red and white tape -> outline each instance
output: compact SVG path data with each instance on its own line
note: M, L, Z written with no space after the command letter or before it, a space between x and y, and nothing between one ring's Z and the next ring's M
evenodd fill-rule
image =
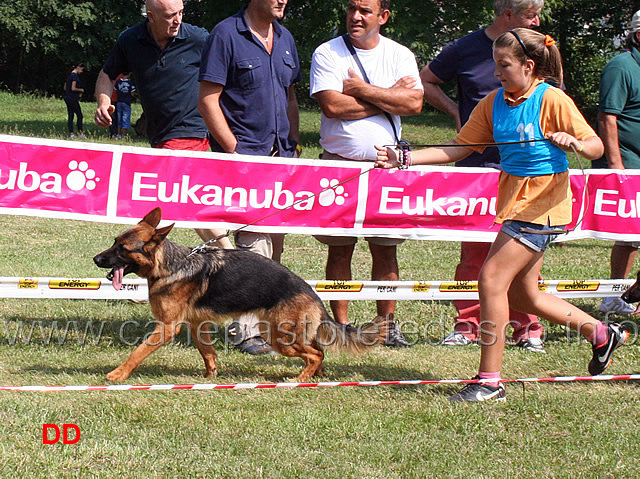
M240 383L218 384L209 383L187 384L128 385L130 384L104 385L14 386L0 386L0 391L26 391L45 392L78 391L125 391L142 390L155 391L178 390L220 390L277 389L308 388L344 387L403 386L411 386L437 384L462 384L486 382L491 380L469 379L443 379L441 380L404 380L370 381L330 382L304 383L289 382L275 383ZM566 376L539 378L501 379L500 383L565 382L624 381L635 380L640 380L640 374L625 375L573 376Z

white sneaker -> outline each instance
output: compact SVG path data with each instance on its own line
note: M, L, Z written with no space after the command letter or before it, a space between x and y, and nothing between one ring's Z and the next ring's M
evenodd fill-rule
M637 310L634 306L626 302L619 297L605 297L600 305L598 310L603 313L630 314L634 313Z
M443 340L441 344L445 346L466 346L475 343L475 342L467 337L461 333L453 331Z
M546 353L543 346L543 341L539 338L528 338L528 339L517 341L516 346L532 352L542 353Z

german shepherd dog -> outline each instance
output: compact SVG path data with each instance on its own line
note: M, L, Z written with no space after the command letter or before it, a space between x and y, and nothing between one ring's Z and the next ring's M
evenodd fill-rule
M640 271L638 271L636 281L630 288L625 291L621 297L624 301L630 304L640 302ZM633 314L640 314L640 304L639 306Z
M161 208L155 208L136 225L117 237L112 247L94 257L95 264L101 268L112 268L107 277L118 290L125 274L134 273L148 281L150 307L157 321L155 329L124 363L107 375L108 381L124 381L146 357L162 345L171 341L185 323L190 325L192 337L205 363L205 378L217 375L216 353L211 340L211 323L219 323L228 318L236 318L245 313L253 313L259 316L262 336L275 351L285 356L302 358L306 365L297 378L297 382L305 382L314 376L321 376L325 348L357 353L386 340L388 321L382 315L358 328L339 324L331 318L319 297L305 281L277 262L250 251L207 248L205 252L191 254L191 249L166 239L174 224L157 229L161 216Z

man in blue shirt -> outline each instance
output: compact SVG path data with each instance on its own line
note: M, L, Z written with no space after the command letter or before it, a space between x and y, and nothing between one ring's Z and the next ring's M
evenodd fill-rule
M98 76L95 91L98 106L95 115L96 124L103 127L111 126L114 107L111 103L113 81L122 73L131 72L147 121L147 134L152 147L176 150L207 151L209 147L207 127L197 109L198 89L198 76L203 45L208 35L208 30L182 22L184 6L182 0L147 0L147 18L142 22L122 32ZM203 240L209 240L224 234L225 230L209 229L196 229ZM224 248L232 248L231 242L225 237L217 243Z
M493 40L505 32L518 27L531 28L539 25L539 14L544 4L544 0L494 0L494 21L490 26L469 34L450 43L420 73L424 89L424 97L427 102L451 116L456 122L457 131L464 124L479 101L502 84L494 75L495 65L493 58ZM454 331L443 340L443 344L449 346L463 346L477 342L479 335L480 322L478 301L460 300L454 302L458 313L455 323ZM541 336L543 329L536 316L511 311L510 322L514 329L513 337L517 345L534 352L544 352ZM455 271L455 280L477 280L480 269L489 251L491 243L461 242L461 260ZM488 147L482 154L474 153L462 161L457 162L455 166L500 168L500 156L496 147ZM458 104L440 89L440 83L457 79L458 93Z
M207 128L197 109L198 85L197 81L202 49L208 33L205 29L182 22L183 0L152 0L147 2L148 8L147 19L121 33L97 80L96 91L98 106L96 113L96 123L101 126L110 126L112 113L110 99L113 82L120 73L131 72L147 119L148 136L151 146L156 147L163 141L180 138L191 138L203 140L207 138ZM176 4L168 10L173 16L165 19L165 4Z
M199 109L211 134L213 151L251 155L293 157L299 155L298 105L293 85L301 80L300 67L294 40L290 32L278 23L283 16L287 0L251 0L239 12L216 25L207 40L202 56L200 79ZM229 337L242 351L252 353L271 353L270 347L259 337L258 317L245 315L229 327ZM236 247L253 251L279 261L282 249L284 235L251 232L244 229L235 236Z

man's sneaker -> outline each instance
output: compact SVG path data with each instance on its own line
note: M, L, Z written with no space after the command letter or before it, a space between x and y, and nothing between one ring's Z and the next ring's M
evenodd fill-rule
M449 397L450 402L476 402L492 400L502 401L506 401L506 393L503 385L498 383L498 386L492 386L486 383L470 383L457 393ZM477 375L476 377L472 379L478 379Z
M253 355L259 355L276 354L266 341L262 337L258 336L257 337L249 338L239 343L236 347L239 350L243 353Z
M631 314L635 312L636 308L619 297L605 297L602 302L598 309L601 313Z
M527 350L532 352L541 353L546 353L543 346L543 341L539 338L529 338L527 339L519 340L516 344L516 346Z
M408 348L412 345L408 342L395 322L391 321L389 324L386 341L383 343L385 346L399 348Z
M472 340L466 336L458 332L454 331L447 336L447 337L442 340L441 344L445 346L467 346L476 342Z
M626 343L629 337L629 331L621 325L617 323L608 323L607 326L609 337L607 341L599 347L593 346L593 356L588 366L588 370L591 375L599 375L610 365L613 353L618 347Z

